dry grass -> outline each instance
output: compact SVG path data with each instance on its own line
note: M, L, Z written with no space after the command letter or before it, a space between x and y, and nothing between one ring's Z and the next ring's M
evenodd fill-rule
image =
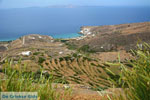
M70 59L72 58L64 59L66 58L57 59L53 59L49 61L50 60L45 61L43 64L44 69L48 71L49 75L50 74L52 73L54 76L59 77L64 79L68 82L70 83L74 83L83 84L92 88L93 89L98 90L102 90L110 86L109 82L107 80L108 75L107 73L101 64L101 63L95 60L91 60L84 57L80 57L78 58ZM115 68L114 70L115 72L115 69L118 70L118 68L113 67Z

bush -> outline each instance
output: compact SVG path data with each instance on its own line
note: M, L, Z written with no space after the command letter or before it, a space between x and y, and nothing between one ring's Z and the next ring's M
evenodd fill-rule
M34 52L33 55L39 55L41 53L39 52Z
M124 64L119 62L120 68L121 68L121 72L119 80L116 82L111 79L111 83L115 86L121 85L121 86L123 89L126 97L122 99L125 100L149 100L150 96L150 50L150 46L146 43L144 43L143 46L144 48L142 50L140 49L133 52L134 58L136 59L132 59L132 63L131 61L127 62L130 64ZM132 68L127 68L130 67L131 67L132 65ZM113 64L109 64L110 66ZM119 100L121 100L121 96Z
M45 59L41 57L39 57L38 63L41 64L45 61Z
M90 45L84 45L78 49L78 51L86 53L94 53L97 52L93 50L88 46Z
M77 45L69 43L64 43L66 44L68 49L73 50L77 49Z
M66 39L62 40L60 41L64 43L70 40L64 40Z
M59 100L60 98L60 94L56 93L56 92L55 88L52 87L53 77L54 76L52 76L47 79L45 79L45 78L41 73L39 79L35 83L35 79L36 75L35 73L27 73L25 70L25 68L22 68L21 64L19 61L18 63L14 65L12 61L6 61L3 66L3 68L4 68L2 72L5 73L5 77L1 79L0 80L0 92L12 92L10 91L17 92L38 92L38 100ZM22 69L15 69L16 67L20 68Z

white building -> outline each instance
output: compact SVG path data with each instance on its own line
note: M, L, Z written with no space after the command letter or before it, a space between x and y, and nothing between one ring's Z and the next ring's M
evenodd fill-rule
M59 52L59 54L63 54L63 52Z
M22 54L20 55L29 56L31 53L31 51L25 51L19 54Z

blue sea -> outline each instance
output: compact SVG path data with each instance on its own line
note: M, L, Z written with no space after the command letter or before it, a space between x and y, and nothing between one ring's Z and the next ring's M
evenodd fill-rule
M0 9L0 40L2 41L13 40L20 37L21 36L29 34L36 34L49 35L55 38L70 38L79 36L81 35L77 33L80 31L80 27L83 26L89 26L110 25L119 24L130 23L143 22L150 21L150 7L112 7L92 6L89 6L85 7L65 8L50 8L46 7L40 8L41 7L24 8L4 9Z

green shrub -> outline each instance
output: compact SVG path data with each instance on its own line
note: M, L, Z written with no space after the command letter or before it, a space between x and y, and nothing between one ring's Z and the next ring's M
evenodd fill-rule
M137 50L133 52L134 58L132 61L127 62L130 64L124 64L119 62L119 63L121 70L120 77L118 81L113 81L115 80L110 79L111 81L110 82L115 86L121 85L121 88L123 88L125 94L125 98L121 98L124 96L116 97L121 99L118 100L149 100L150 98L150 46L146 43L144 43L143 46L144 48ZM113 64L109 64L110 66ZM132 68L128 68L131 67L132 65Z
M33 55L39 55L41 53L39 52L34 52Z
M66 44L68 49L73 50L77 49L77 45L69 43L64 43Z
M64 43L70 40L64 40L66 39L62 40L60 41Z
M38 63L41 64L45 61L45 58L39 57Z
M97 52L93 50L88 46L90 45L84 45L78 49L79 52L90 53L94 53Z
M60 40L62 39L56 39L53 41L58 42L62 41Z
M45 79L45 78L42 74L41 72L39 79L39 80L35 82L35 80L36 74L32 72L33 73L28 73L26 72L24 67L27 67L25 66L21 66L21 64L19 61L17 64L13 64L13 61L6 61L3 66L4 69L2 71L5 75L7 77L2 77L4 78L0 79L0 92L13 92L11 91L16 92L38 92L38 98L39 96L38 100L59 100L60 98L60 94L57 93L54 87L52 87L53 77L54 76L51 76L47 79Z

